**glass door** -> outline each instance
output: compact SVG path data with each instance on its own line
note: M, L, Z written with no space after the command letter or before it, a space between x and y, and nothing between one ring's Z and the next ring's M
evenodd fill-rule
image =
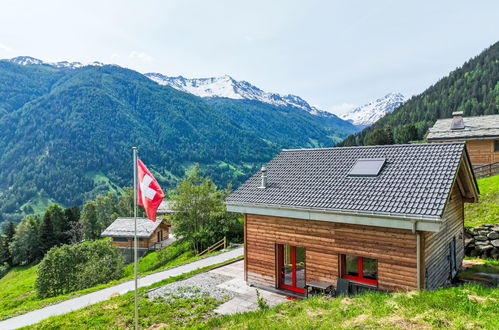
M278 287L281 288L301 293L305 293L305 248L282 244L277 244L277 252L278 282Z

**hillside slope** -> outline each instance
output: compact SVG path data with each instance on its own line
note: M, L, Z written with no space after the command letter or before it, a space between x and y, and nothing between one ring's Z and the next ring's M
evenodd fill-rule
M356 134L350 136L338 145L343 146L364 145L367 136L378 129L389 128L395 129L404 125L413 124L417 129L417 138L422 139L428 128L432 126L437 119L450 117L453 111L464 111L464 116L472 116L494 114L499 114L499 41L477 56L471 59L462 66L443 78L419 95L413 97L392 112L379 120L373 125ZM398 142L408 142L403 140Z
M216 106L199 97L164 86L159 85L137 72L116 66L85 66L73 69L61 69L47 65L21 65L0 60L0 149L4 151L0 156L0 206L0 222L15 219L40 207L43 203L55 202L70 206L92 198L97 193L132 184L131 146L139 146L139 155L151 168L165 190L171 189L195 162L200 163L203 174L211 177L220 187L229 184L238 185L282 148L316 146L330 146L356 128L338 118L338 124L293 107L280 108L255 101L253 110L242 104L234 105L238 115L233 116L221 106ZM265 119L269 135L262 131L258 125L245 125L254 119L256 108Z

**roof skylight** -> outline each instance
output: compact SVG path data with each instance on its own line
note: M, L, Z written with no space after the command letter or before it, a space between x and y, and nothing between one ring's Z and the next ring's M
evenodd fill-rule
M383 158L359 158L352 168L348 174L348 176L359 177L373 177L378 176L384 165L387 159Z

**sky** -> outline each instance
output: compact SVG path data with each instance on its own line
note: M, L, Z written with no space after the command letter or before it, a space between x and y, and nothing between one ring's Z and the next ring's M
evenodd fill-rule
M170 76L199 77L221 76L227 74L238 80L246 80L266 91L298 95L319 108L340 114L392 92L400 92L407 96L418 94L499 39L499 0L410 1L356 1L300 1L176 0L104 0L66 1L44 0L0 0L0 59L24 55L48 61L73 61L88 62L97 61L124 66L142 72L159 72Z

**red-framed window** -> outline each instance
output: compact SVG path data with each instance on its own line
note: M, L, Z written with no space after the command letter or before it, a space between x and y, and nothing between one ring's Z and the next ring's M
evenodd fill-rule
M377 260L375 259L352 255L346 254L341 255L341 262L342 278L372 285L378 285Z

